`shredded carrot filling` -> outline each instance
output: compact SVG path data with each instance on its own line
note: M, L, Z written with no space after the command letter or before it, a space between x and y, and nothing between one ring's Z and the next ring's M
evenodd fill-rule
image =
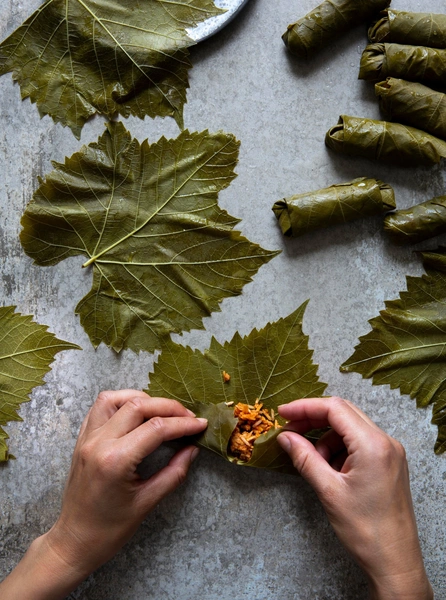
M230 374L223 370L222 373L223 380L226 384L227 383L229 382L231 378Z
M263 403L256 399L255 404L251 405L239 403L234 407L234 416L238 418L238 422L229 441L229 451L231 455L244 462L249 461L252 454L255 440L262 434L273 428L279 428L281 427L275 418L274 411L263 407Z

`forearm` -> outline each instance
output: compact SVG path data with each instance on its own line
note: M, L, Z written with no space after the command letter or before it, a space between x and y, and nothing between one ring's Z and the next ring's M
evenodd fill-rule
M67 563L56 551L48 541L48 534L45 534L33 541L23 558L16 567L0 585L0 597L4 600L59 600L64 598L82 582L89 573L84 573L76 567Z

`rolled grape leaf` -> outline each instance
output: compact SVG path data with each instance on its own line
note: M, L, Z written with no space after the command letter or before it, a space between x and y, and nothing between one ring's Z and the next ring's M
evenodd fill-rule
M446 141L446 94L435 91L421 84L393 78L389 78L375 85L375 92L379 99L380 107L386 118L421 129Z
M378 180L362 177L347 183L336 184L320 190L296 195L276 202L272 208L279 222L282 232L286 236L298 237L312 231L333 225L355 220L363 217L377 215L395 208L394 190L388 185Z
M341 115L337 125L331 128L326 134L325 143L331 149L339 153L390 162L404 166L415 165L428 165L437 163L446 156L446 142L418 129L401 124Z
M48 0L0 45L0 75L12 71L14 80L19 82L23 99L28 97L37 104L41 116L48 114L57 122L69 127L78 138L85 121L95 113L100 113L110 118L117 114L127 117L131 115L139 117L173 116L181 128L190 66L187 47L195 43L187 36L186 29L222 12L211 0L185 0L181 2L166 0L70 0Z
M282 38L288 49L294 54L303 58L309 58L315 52L340 35L357 25L370 20L375 13L389 6L391 0L326 0L312 11L295 23L289 25Z
M383 12L379 19L369 28L368 36L371 43L390 42L418 46L425 46L433 48L442 48L446 49L446 14L419 13L409 12L396 10L389 8Z
M36 323L32 320L32 316L26 316L16 312L14 306L0 307L0 462L4 462L14 457L9 453L7 442L8 436L2 427L12 421L21 421L18 411L20 404L29 401L29 395L33 388L44 384L44 376L51 370L50 365L58 352L65 350L76 349L80 350L79 346L60 340L53 334L47 331L47 327Z
M255 329L248 335L242 338L237 332L231 340L222 345L213 338L210 347L205 353L167 341L150 376L148 394L176 399L200 416L208 418L210 424L204 434L197 439L197 443L211 450L225 459L236 464L285 472L296 473L288 456L277 443L276 438L285 422L277 413L277 406L297 399L322 396L327 386L318 380L317 367L312 361L313 351L308 348L308 337L302 332L302 321L306 303L290 315L266 326L260 331ZM231 452L231 443L239 421L234 415L238 402L254 408L257 399L262 405L260 412L266 411L276 423L268 431L250 442L252 454L249 460L242 460Z
M391 241L398 245L413 244L426 240L446 232L446 196L440 196L414 206L405 210L401 210L388 214L384 220L384 229Z
M76 311L95 348L102 342L119 351L123 348L152 351L160 347L161 339L172 333L203 327L202 319L218 309L223 298L238 295L261 266L277 254L253 244L232 229L239 221L218 207L218 192L226 188L235 177L234 169L238 158L239 143L231 134L190 133L186 130L175 140L160 139L157 143L139 142L118 122L109 124L98 142L83 148L62 164L54 163L55 170L47 176L35 193L22 218L21 242L25 252L40 266L54 265L70 256L83 255L87 258L84 267L93 266L93 288L77 305Z
M407 394L416 399L418 408L434 405L432 423L438 426L438 435L434 450L438 454L446 451L446 248L441 248L434 252L422 253L423 263L428 275L407 278L407 291L400 293L400 299L386 302L386 307L379 316L369 321L372 327L372 331L361 337L353 355L340 367L343 372L357 371L365 378L372 378L374 385L388 384L393 389L399 388L402 394Z
M394 77L426 84L443 90L446 86L446 49L439 49L417 46L404 45L392 43L369 44L363 52L360 63L359 79L377 82L389 77Z

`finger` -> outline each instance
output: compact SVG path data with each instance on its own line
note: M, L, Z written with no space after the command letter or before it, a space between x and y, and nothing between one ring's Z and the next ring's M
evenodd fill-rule
M201 433L207 426L207 419L191 417L163 417L157 416L144 423L125 436L120 439L120 447L123 455L132 461L135 466L144 458L150 454L164 442Z
M323 457L321 456L310 442L302 436L293 432L286 431L279 434L277 440L284 450L289 454L296 469L308 482L314 488L317 493L321 492L333 478L335 476L335 472Z
M110 438L118 438L123 436L132 431L146 421L154 417L187 417L194 416L194 414L177 401L163 398L153 398L146 395L129 398L119 409L102 427L104 435Z
M332 459L342 451L346 451L345 445L343 439L335 430L331 429L330 431L325 432L321 438L315 443L315 448L319 453L327 462L331 464Z
M78 439L83 435L88 426L88 424L91 412L91 409L90 409L84 419L81 425L78 436Z
M279 414L292 422L286 425L294 429L299 427L298 423L303 422L306 426L311 425L312 428L330 425L341 436L348 447L347 442L356 439L360 439L370 431L370 425L342 399L335 397L330 398L308 399L299 400L278 407Z
M199 449L194 446L189 446L176 453L169 462L168 465L155 474L148 480L142 484L139 494L143 512L146 514L151 510L166 496L172 492L183 483L187 476L190 466L198 455Z
M148 397L146 393L136 390L127 389L114 391L109 390L100 392L90 411L87 429L89 431L97 429L105 424L117 411L124 403L133 398L140 397Z
M322 429L326 428L328 424L326 419L321 419L305 418L298 421L288 421L284 427L287 430L293 431L301 435L305 434L311 430L318 429Z
M352 402L348 400L344 400L350 407L353 410L366 422L371 426L376 429L381 430L375 422L370 419L367 415Z

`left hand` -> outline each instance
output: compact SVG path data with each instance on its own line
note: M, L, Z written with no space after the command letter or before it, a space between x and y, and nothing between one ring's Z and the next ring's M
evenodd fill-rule
M124 390L101 393L83 423L74 452L71 469L65 490L62 509L59 519L47 536L57 544L61 542L67 551L67 539L81 554L75 558L87 563L91 570L108 560L127 542L150 511L167 495L173 491L185 480L190 464L199 452L195 446L189 446L178 452L164 468L147 480L142 480L136 470L141 461L159 447L163 442L200 433L206 426L206 420L195 418L193 414L178 402L162 398L152 398L142 392Z
M137 467L143 459L166 441L197 434L207 427L207 419L198 419L177 401L161 398L152 398L142 392L131 390L102 392L84 420L74 452L60 516L50 531L34 541L18 566L0 585L0 597L10 600L54 600L63 598L94 570L111 558L129 540L148 513L167 495L176 489L185 479L190 466L198 453L198 447L188 446L176 453L167 465L147 480L143 480L138 474Z

